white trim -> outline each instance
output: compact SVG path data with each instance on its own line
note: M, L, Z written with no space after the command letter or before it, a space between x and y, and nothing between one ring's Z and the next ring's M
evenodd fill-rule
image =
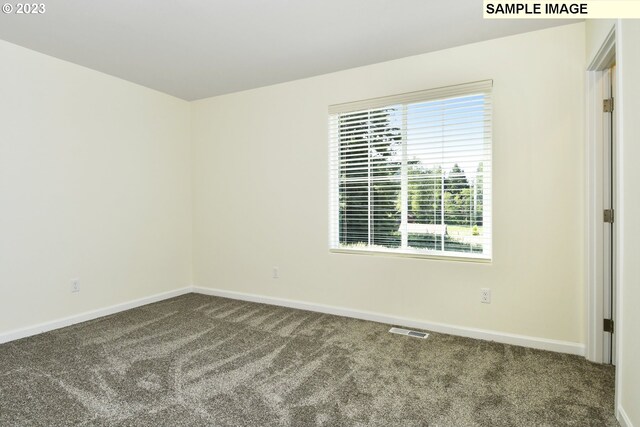
M154 295L122 303L117 304L107 307L89 311L55 320L42 323L18 329L0 334L0 344L12 341L72 325L102 317L145 305L182 295L192 292L192 287L188 286L183 288Z
M368 249L329 248L329 252L333 254L350 254L376 256L427 259L438 261L453 261L491 264L492 260L491 256L482 254L468 253L463 255L459 252L450 252L433 250L427 253L411 252L405 252L395 251L391 249L384 250Z
M621 406L619 406L617 412L617 419L622 427L634 427L631 421L628 416L624 410Z
M411 319L372 312L287 299L218 289L194 286L193 292L208 295L252 302L268 304L329 314L354 318L381 323L431 331L472 338L539 349L584 356L585 346L579 343L555 340L513 334L445 324Z
M602 321L604 317L603 297L604 293L604 264L603 260L604 236L602 218L603 206L603 192L604 172L603 168L604 150L604 143L603 139L604 125L602 110L603 90L602 86L603 70L608 68L615 62L616 46L616 27L613 26L593 59L587 68L586 79L586 149L585 156L586 190L585 199L586 219L585 228L586 248L585 252L586 304L586 336L585 357L592 362L602 363L604 350L604 336Z
M616 92L614 96L618 103L615 126L616 130L616 192L615 196L617 213L616 218L617 225L615 232L616 269L614 273L616 277L615 288L615 327L618 332L614 343L616 360L615 381L615 406L622 410L622 390L621 385L625 370L623 361L624 343L622 339L624 327L623 317L624 275L623 261L625 257L624 249L625 229L625 217L624 200L621 196L624 192L625 183L624 179L624 169L626 164L624 160L624 148L625 144L623 123L624 115L624 57L622 53L623 46L622 29L624 20L618 19L615 25L616 67ZM623 409L621 415L627 416ZM628 417L625 421L629 421Z
M613 25L602 44L587 68L590 71L595 71L602 70L609 67L614 62L616 55L615 44L616 46L616 25Z
M196 286L182 288L87 312L15 330L0 334L0 344L102 317L156 302L193 292L208 295L253 302L293 308L395 325L484 340L545 350L584 356L585 346L579 343L555 340L452 325L418 320L366 311L266 296Z
M328 111L330 115L341 114L379 108L401 104L439 100L451 97L465 96L472 94L490 93L493 87L493 79L483 80L440 87L429 89L403 93L338 104L330 105Z

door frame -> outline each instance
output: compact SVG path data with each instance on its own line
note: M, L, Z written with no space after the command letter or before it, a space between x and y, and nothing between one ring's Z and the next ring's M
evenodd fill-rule
M585 154L586 190L585 198L586 206L586 233L585 274L587 287L586 292L586 315L587 325L586 329L585 356L590 361L602 363L604 358L604 333L603 329L604 309L604 233L603 220L604 198L603 194L605 143L604 133L605 129L604 117L602 108L604 96L603 84L604 72L616 62L616 25L609 33L591 63L587 68L586 77L586 150ZM614 253L618 253L618 227L614 227ZM615 210L619 212L618 205L617 186L614 191ZM616 158L619 153L617 137L613 142ZM614 271L614 277L619 277L617 260L612 267ZM614 325L618 326L618 310L614 310ZM614 99L619 99L619 85L616 85L616 91L613 95ZM619 115L615 115L614 127L618 128ZM618 280L614 285L614 294L618 294ZM619 66L614 71L619 74ZM614 163L619 164L617 157ZM617 347L617 339L613 345ZM619 174L619 169L613 173ZM617 350L613 354L619 354Z
M616 142L615 106L610 113L603 112L603 143L604 154L603 195L604 209L616 209L617 196L616 191ZM615 266L617 237L615 219L613 223L609 224L603 222L604 248L603 303L603 315L605 319L615 319L615 301L616 293L614 287L617 279ZM603 363L616 364L615 345L615 327L612 333L603 332ZM615 99L615 64L603 72L604 97Z

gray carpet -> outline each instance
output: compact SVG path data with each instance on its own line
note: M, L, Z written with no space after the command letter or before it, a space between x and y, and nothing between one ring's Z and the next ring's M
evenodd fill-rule
M386 325L322 314L192 294L6 344L0 345L0 426L454 426L618 426L613 414L614 371L611 367L589 363L584 358L433 333L425 340L390 334Z

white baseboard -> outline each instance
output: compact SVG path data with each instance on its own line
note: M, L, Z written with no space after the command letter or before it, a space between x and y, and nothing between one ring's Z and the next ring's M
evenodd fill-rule
M622 427L634 427L632 423L626 413L622 407L623 406L619 406L618 409L617 418L621 426Z
M0 334L0 344L105 316L192 292L221 297L293 308L372 321L387 324L407 327L496 342L577 355L584 356L585 352L585 345L578 343L554 340L458 326L440 323L416 320L366 311L266 296L195 286L197 287L186 287L91 311L7 332ZM623 410L619 407L619 418L629 421ZM629 427L633 426L628 422Z
M585 346L579 343L555 340L499 332L417 320L346 308L266 296L209 288L194 286L192 292L252 302L262 303L299 309L336 315L413 328L496 342L583 356L585 355Z
M113 314L123 311L192 292L192 286L187 287L150 296L114 305L108 307L85 312L52 321L46 322L31 326L3 333L0 334L0 344L68 326L86 321Z

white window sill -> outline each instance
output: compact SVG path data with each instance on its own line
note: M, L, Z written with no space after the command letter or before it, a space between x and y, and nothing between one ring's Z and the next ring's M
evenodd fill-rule
M384 256L409 258L432 259L430 260L451 261L481 263L488 264L492 263L492 259L489 255L483 254L466 254L437 251L433 251L429 253L406 252L389 250L357 249L335 248L330 248L330 253L341 254L354 254L361 255Z

